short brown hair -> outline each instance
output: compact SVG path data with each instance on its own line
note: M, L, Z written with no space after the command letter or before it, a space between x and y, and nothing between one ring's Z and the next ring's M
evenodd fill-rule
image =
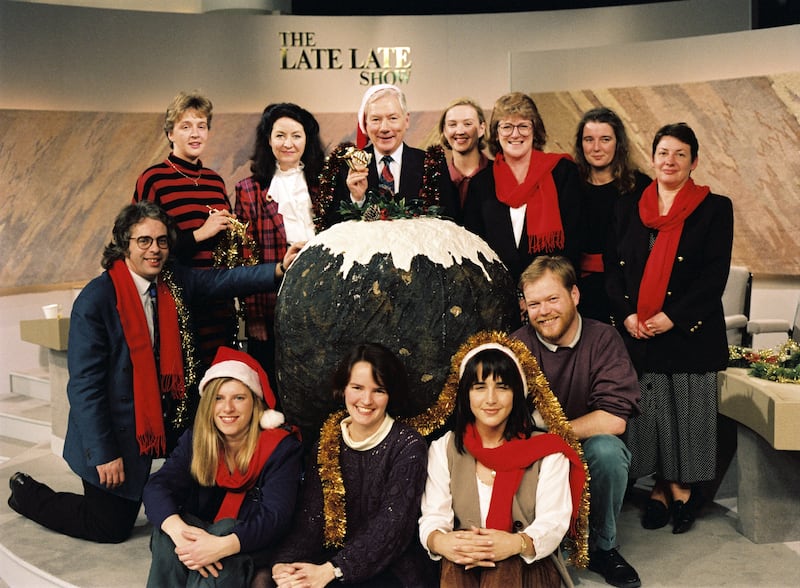
M175 124L183 115L187 110L195 110L206 117L208 128L211 128L213 104L207 97L196 90L189 92L181 92L175 96L166 111L163 129L167 137L172 130Z
M519 280L518 286L520 290L524 290L524 286L535 282L542 278L547 271L550 271L560 279L565 289L570 290L576 285L577 281L575 269L569 259L563 256L542 255L535 258L533 261L522 273Z
M542 151L545 145L547 137L545 127L534 100L528 95L521 92L513 92L504 95L497 99L494 106L489 127L489 147L492 154L496 155L503 152L499 142L497 129L500 119L512 116L518 116L530 120L533 125L533 148Z

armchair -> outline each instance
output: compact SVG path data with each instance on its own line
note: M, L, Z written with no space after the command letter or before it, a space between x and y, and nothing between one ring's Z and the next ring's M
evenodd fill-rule
M752 283L752 275L748 268L741 266L731 266L725 289L722 298L728 344L733 345L749 346L752 340L751 335L748 331L748 325L750 310Z

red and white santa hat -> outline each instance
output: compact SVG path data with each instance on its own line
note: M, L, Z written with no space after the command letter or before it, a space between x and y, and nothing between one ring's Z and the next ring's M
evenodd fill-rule
M258 361L246 353L226 347L219 347L211 367L206 372L199 385L199 392L202 397L208 382L218 378L232 378L238 380L247 386L253 393L264 401L267 407L260 420L261 429L277 428L285 422L283 414L275 410L276 400L265 371Z
M399 101L403 91L395 85L389 84L378 84L369 87L364 93L358 113L357 128L357 137L356 144L359 149L363 149L366 145L368 141L365 118L367 105L372 97L378 92L386 90L390 90L396 94Z

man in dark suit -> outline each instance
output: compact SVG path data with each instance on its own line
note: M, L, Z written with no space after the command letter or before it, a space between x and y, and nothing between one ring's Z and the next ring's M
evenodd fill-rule
M291 247L281 263L222 270L192 270L167 262L176 234L170 217L157 205L146 201L126 206L117 217L113 230L113 240L104 250L102 262L105 272L88 283L76 300L72 310L67 354L70 377L67 388L70 410L63 457L83 482L84 495L55 491L19 471L10 479L11 493L8 503L15 511L48 528L67 535L103 543L118 543L128 538L133 530L153 459L166 456L184 430L191 425L196 404L197 363L191 338L187 308L190 302L207 297L227 298L275 288L300 248Z
M407 203L413 199L429 199L432 191L438 192L433 203L443 207L445 216L459 220L459 208L457 198L449 177L446 160L441 152L426 165L426 151L411 147L404 143L404 136L409 127L409 116L405 95L396 85L382 84L371 87L365 92L358 115L359 130L369 138L369 144L364 150L373 156L367 168L352 169L342 164L338 174L332 210L334 223L342 219L337 214L340 202L351 202L362 208L369 200L369 190L375 191L382 189L395 195L396 199L405 198Z

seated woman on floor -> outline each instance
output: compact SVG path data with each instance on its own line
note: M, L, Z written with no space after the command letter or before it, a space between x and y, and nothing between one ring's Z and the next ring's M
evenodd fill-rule
M283 426L283 415L273 410L276 402L265 372L254 358L242 352L221 347L199 386L201 397L193 430L186 432L160 470L151 476L144 490L144 502L147 517L154 527L151 543L152 561L147 586L151 587L196 585L203 578L214 577L216 586L246 586L252 578L255 564L253 553L275 544L288 531L302 475L302 446L298 435Z
M431 566L415 536L419 505L425 481L427 457L426 443L417 431L393 418L406 415L409 394L407 377L403 364L390 350L377 343L359 344L342 359L333 376L334 397L345 404L346 410L333 413L323 426L314 453L316 460L307 471L300 507L294 519L292 531L275 553L275 565L259 571L253 586L287 586L322 587L337 580L361 587L423 587L437 585L429 573Z
M519 586L558 586L571 584L558 548L570 525L578 521L585 481L584 467L580 457L560 435L534 432L528 394L545 394L536 383L537 364L522 363L519 357L527 349L503 335L484 333L474 337L462 349L455 405L454 429L432 443L429 452L428 477L421 507L420 539L432 558L441 560L441 585L450 587ZM552 394L547 388L550 409L556 410ZM495 335L503 344L490 340Z

